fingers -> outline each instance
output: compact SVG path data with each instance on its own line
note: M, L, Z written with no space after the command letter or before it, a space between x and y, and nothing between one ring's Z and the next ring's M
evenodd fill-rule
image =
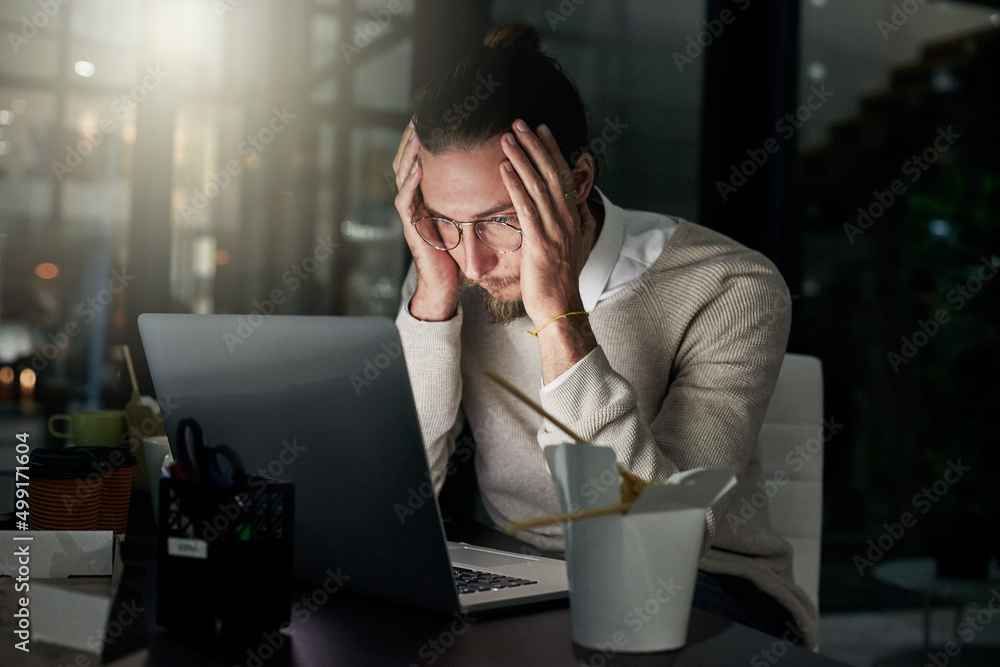
M539 135L534 134L520 118L513 123L513 135L518 145L544 183L546 189L553 200L562 199L563 193L572 189L572 177L571 172L561 153L555 140L545 124L538 127Z
M402 188L403 183L407 178L421 146L412 121L405 130L392 165L396 178L396 184L398 189Z
M421 173L420 163L413 159L410 163L409 171L405 174L397 174L397 180L399 184L399 191L395 199L395 205L403 223L407 226L420 202L419 185Z
M504 162L501 166L501 173L502 179L514 205L521 228L529 233L536 228L538 221L538 210L531 197L526 191L521 179L515 171L510 162Z
M559 146L547 125L543 124L538 127L537 136L555 165L558 172L561 188L561 192L568 192L573 189L573 178L571 165L570 167L563 157Z
M566 224L576 220L574 202L568 202L563 195L565 191L561 180L572 177L554 139L544 126L539 126L543 134L548 134L544 141L534 134L522 121L518 120L513 124L514 132L506 134L501 139L502 148L531 198L546 212L551 210L556 216L541 215L540 220L552 224Z
M392 162L392 167L395 173L398 171L398 167L403 153L410 140L414 125L413 125L412 119L406 127L403 134L395 155Z

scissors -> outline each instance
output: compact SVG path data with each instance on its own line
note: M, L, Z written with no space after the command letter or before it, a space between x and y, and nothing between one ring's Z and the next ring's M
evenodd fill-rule
M197 483L206 482L220 489L227 489L246 479L245 469L237 454L227 445L206 446L201 428L193 418L183 418L177 428L178 461L189 480Z

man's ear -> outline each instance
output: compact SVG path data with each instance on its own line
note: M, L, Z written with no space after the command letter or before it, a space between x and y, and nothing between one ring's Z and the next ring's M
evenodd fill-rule
M595 183L596 177L596 163L593 156L587 152L580 155L572 169L573 184L577 192L577 201L585 201L590 195Z

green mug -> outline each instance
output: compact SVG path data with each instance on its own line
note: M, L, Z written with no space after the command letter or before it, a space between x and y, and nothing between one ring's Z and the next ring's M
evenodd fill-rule
M123 445L122 441L126 427L124 410L92 410L74 412L70 414L57 414L50 417L48 421L48 430L53 436L72 440L76 446L83 447L104 446L113 447ZM66 422L66 430L62 431L56 426L62 422Z

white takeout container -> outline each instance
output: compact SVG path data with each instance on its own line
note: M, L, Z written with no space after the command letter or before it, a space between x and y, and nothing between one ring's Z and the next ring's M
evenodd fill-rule
M570 521L565 528L572 634L575 644L600 651L612 645L617 652L653 652L681 648L685 643L698 563L701 553L707 508L736 484L734 468L714 469L700 468L673 475L665 484L649 485L627 513ZM565 512L576 511L620 503L619 474L613 449L577 443L546 447L545 454Z

